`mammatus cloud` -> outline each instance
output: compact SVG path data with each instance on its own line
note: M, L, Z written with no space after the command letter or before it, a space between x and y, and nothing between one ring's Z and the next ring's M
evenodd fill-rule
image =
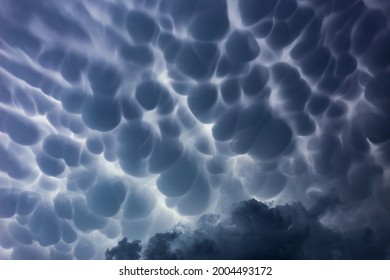
M386 258L388 253L376 247L388 248L387 238L382 237L390 224L389 158L390 54L389 6L381 1L355 0L234 0L54 1L3 0L0 9L0 259L103 259L107 250L125 237L143 241L142 257L165 258L162 251L174 258L312 258ZM167 231L179 222L189 228L197 219L199 224L195 230ZM123 241L119 247L130 246L136 259L140 244ZM219 234L233 246L224 249L213 234ZM122 250L107 251L109 259ZM232 205L245 201L232 209Z

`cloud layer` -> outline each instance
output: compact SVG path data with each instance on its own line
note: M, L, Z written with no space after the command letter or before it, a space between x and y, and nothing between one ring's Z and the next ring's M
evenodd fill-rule
M159 246L165 246L178 258L200 258L207 255L211 258L346 258L386 258L388 254L374 248L385 240L377 234L386 231L390 221L389 163L390 49L389 6L379 1L347 0L236 0L68 1L52 1L4 0L0 8L0 259L103 259L106 251L124 237L151 242L143 252L146 256L159 255ZM220 216L215 224L203 217L196 231L163 233L179 222L188 226L208 212ZM211 234L217 231L233 244L226 253ZM278 239L283 245L280 252L274 249ZM239 234L248 237L248 244L239 240ZM251 199L276 205L270 208ZM234 209L229 216L233 204L247 200ZM251 237L256 250L248 250ZM268 240L268 247L261 240Z

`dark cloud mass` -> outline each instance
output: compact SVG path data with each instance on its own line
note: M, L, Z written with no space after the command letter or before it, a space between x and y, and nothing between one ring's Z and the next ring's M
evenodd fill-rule
M325 227L318 220L318 208L307 210L299 203L270 207L253 199L236 204L230 213L224 220L215 215L204 215L198 220L194 230L179 228L162 233L158 233L149 239L143 252L143 258L156 260L197 259L325 259L386 259L390 257L389 230L373 230L367 227L351 231L342 231ZM123 254L131 254L135 250L129 242L127 248L121 245L122 240L118 246L111 249L119 258ZM321 202L321 209L327 202Z
M380 0L125 0L48 1L2 0L0 7L0 259L230 259L383 259L389 257L390 193L390 94L390 5Z
M140 253L142 249L142 247L140 244L141 241L137 240L130 242L127 241L127 238L125 238L120 241L119 241L117 246L111 249L107 249L105 254L105 258L108 260L136 260L140 258Z

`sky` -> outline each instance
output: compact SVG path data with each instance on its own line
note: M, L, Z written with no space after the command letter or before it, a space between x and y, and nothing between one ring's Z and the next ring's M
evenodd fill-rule
M134 1L116 0L56 1L2 0L0 7L0 259L235 259L390 259L390 95L390 6L386 1L352 0L144 0Z

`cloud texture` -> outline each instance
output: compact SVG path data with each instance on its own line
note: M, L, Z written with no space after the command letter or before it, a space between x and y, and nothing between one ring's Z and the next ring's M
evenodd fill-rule
M390 98L390 47L389 6L384 1L352 0L227 0L59 1L3 0L0 9L0 259L103 259L107 250L124 238L141 240L144 247L142 256L148 258L316 258L387 258L388 239L382 237L390 224L389 162L390 158ZM189 227L190 231L167 231L179 223ZM218 235L232 245L225 249L214 235Z

